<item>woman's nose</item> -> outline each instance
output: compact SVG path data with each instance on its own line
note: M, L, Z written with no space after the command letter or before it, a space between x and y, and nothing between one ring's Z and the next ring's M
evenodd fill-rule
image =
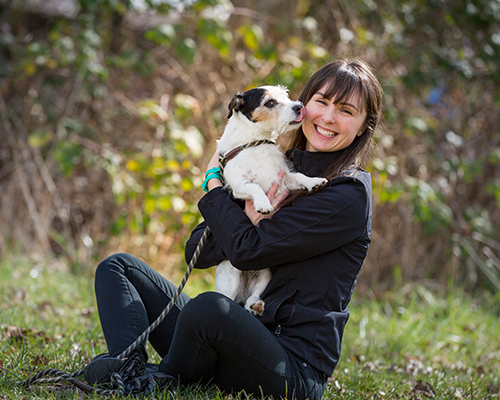
M329 107L329 108L325 110L322 116L323 121L329 123L334 123L335 121L335 111L334 107Z

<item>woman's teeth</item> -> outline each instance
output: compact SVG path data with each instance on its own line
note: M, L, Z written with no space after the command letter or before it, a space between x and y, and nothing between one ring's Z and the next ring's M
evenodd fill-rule
M338 134L334 132L329 130L326 130L318 126L316 126L317 131L323 136L328 137L333 137L337 135Z

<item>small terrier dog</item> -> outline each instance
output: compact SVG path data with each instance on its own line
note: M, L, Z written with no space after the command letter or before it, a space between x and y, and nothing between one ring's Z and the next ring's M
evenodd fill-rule
M286 172L278 188L277 194L287 190L313 190L326 186L326 179L307 176L290 170L288 163L276 144L277 137L299 127L307 111L301 102L289 100L287 88L280 86L262 86L235 95L229 105L228 122L222 136L217 142L217 150L220 156L220 163L226 188L230 189L235 198L243 200L253 200L256 212L267 214L274 210L266 194L277 178L280 170ZM217 266L216 273L215 290L242 304L252 315L262 315L264 311L264 303L260 297L272 276L269 268L252 271L241 271L233 267L226 259Z

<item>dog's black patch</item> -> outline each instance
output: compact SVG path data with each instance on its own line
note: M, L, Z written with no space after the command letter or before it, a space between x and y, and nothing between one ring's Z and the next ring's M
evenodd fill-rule
M228 119L232 116L233 111L236 112L240 112L247 117L250 121L255 122L255 121L252 117L252 113L256 108L260 106L262 98L265 96L266 90L261 88L254 88L242 93L238 93L234 96L229 105L229 110Z

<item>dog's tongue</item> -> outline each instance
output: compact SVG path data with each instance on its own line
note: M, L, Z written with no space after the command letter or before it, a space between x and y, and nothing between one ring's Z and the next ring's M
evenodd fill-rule
M300 111L300 115L295 119L295 122L299 122L303 120L307 113L307 111L306 107L302 107Z

